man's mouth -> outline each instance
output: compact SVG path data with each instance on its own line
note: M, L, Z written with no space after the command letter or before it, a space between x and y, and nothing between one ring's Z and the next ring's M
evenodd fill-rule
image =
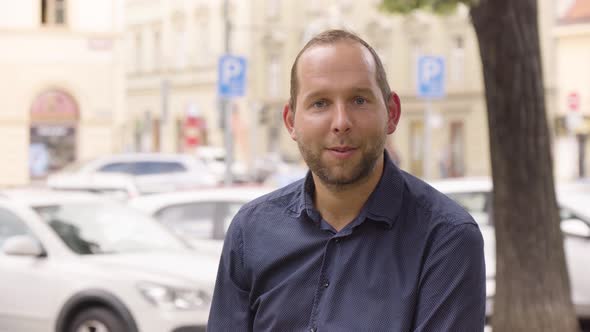
M355 150L356 148L349 146L338 146L334 147L330 147L329 150L337 152L344 153Z

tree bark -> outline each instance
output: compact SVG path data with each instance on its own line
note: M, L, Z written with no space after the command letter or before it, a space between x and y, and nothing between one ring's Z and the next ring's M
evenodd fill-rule
M497 254L496 290L492 324L494 332L545 331L575 331L579 329L572 303L563 247L563 236L559 226L559 218L554 185L550 138L547 121L537 19L537 0L480 0L471 10L471 16L479 42L485 84L494 193L493 202Z

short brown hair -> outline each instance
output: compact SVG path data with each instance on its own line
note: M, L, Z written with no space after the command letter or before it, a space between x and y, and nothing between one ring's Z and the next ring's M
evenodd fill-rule
M369 50L374 60L376 67L376 81L381 91L386 105L391 92L391 90L387 80L385 69L379 57L373 48L365 41L354 33L343 30L336 29L325 31L317 35L310 40L306 44L298 54L291 69L289 106L293 112L295 109L296 100L298 93L298 87L297 66L300 56L308 49L317 45L322 45L333 44L340 41L348 41L357 42Z

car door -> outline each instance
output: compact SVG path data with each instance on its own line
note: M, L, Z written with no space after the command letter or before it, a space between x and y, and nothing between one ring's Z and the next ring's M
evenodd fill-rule
M54 277L60 273L52 268L48 257L38 257L7 255L0 249L0 332L16 332L20 331L35 332L53 331L56 313L59 309L59 290L60 286ZM27 235L37 238L30 228L26 225L22 218L5 206L0 205L0 248L8 238L17 235Z
M586 318L590 318L590 272L588 272L588 266L590 266L590 238L586 237L573 235L564 233L564 245L569 275L573 301L579 314ZM561 207L560 211L560 215L562 222L565 220L577 219L590 230L590 224L581 217L577 215L569 209L565 207Z
M164 225L186 241L199 252L211 253L217 255L221 250L226 229L225 219L228 212L227 204L222 201L214 201L190 202L166 206L155 213L154 217Z

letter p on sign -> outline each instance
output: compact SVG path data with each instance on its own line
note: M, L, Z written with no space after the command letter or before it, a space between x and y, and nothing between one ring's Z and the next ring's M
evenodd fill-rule
M236 97L240 97L245 94L246 80L246 60L244 57L225 55L220 58L218 69L218 92L221 97L229 98Z

